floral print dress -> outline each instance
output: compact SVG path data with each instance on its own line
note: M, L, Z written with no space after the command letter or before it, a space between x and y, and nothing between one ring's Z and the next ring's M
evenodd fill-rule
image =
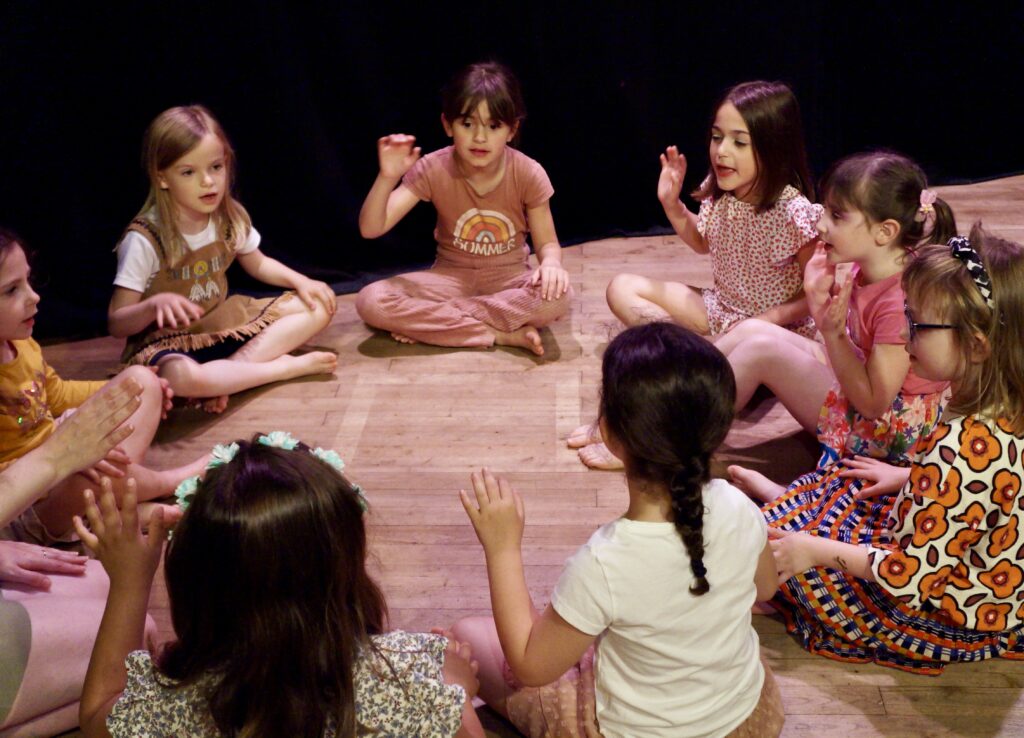
M450 738L460 730L465 692L461 686L445 684L442 677L446 638L436 635L394 631L371 638L374 648L357 662L354 678L356 692L356 718L362 734L390 738ZM128 671L126 688L107 720L108 730L114 738L156 738L176 736L219 736L208 710L206 695L213 677L204 678L193 684L182 686L158 674L147 651L137 651L130 654L126 662ZM330 724L324 733L324 738L332 738L337 734Z
M946 663L998 657L1024 659L1024 497L1020 494L1024 465L1024 433L1015 433L1006 421L957 416L940 423L922 444L906 487L894 497L855 501L849 488L837 488L820 500L817 513L812 519L791 519L783 526L871 548L870 560L877 584L823 566L788 579L773 602L784 614L790 631L800 636L807 650L841 660L877 663L916 672L939 674ZM786 510L785 497L764 510L769 523Z

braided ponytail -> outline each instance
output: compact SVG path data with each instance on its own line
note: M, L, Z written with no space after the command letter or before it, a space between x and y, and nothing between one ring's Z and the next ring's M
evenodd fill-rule
M652 323L625 330L612 341L604 356L602 370L601 415L610 434L622 448L628 477L652 482L670 497L671 519L687 551L694 580L689 590L699 596L709 591L705 557L703 487L710 478L710 457L725 438L733 418L735 383L729 362L712 344L688 330L672 323Z

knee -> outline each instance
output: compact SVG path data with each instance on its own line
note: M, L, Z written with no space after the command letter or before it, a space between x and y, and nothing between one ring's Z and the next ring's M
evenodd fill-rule
M378 281L365 286L361 289L357 295L355 305L356 312L363 321L372 325L380 318L380 304L384 293L382 281Z
M643 286L648 280L641 276L630 274L617 274L609 283L606 289L606 298L609 305L612 305L631 300L638 296Z
M163 391L161 381L157 374L152 368L142 365L134 365L127 368L120 373L117 378L121 378L130 379L138 383L142 388L142 397L153 396L162 398Z
M492 618L483 616L469 616L461 619L452 626L451 633L454 640L461 642L469 642L474 649L479 650L485 647L490 642L492 632L496 637L496 629Z

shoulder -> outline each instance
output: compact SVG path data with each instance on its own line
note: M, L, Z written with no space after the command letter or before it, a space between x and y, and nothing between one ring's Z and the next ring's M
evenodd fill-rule
M823 211L822 205L812 203L792 185L787 185L772 208L769 212L776 212L785 217L785 219L803 228L813 230Z

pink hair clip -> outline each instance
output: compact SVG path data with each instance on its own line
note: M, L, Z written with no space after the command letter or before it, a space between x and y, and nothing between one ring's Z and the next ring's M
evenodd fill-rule
M922 189L920 196L920 206L914 220L918 222L922 222L935 211L933 206L937 199L937 194L934 190L928 189Z

